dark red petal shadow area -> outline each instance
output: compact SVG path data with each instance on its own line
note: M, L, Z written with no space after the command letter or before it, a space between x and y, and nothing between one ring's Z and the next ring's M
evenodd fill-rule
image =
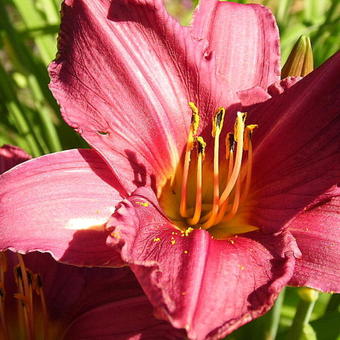
M23 150L18 147L10 145L3 145L0 149L0 174L1 174L11 168L18 164L27 160L31 158L31 156L29 155Z
M97 307L82 315L73 322L70 328L64 336L64 340L71 340L76 339L80 336L84 339L127 340L125 339L133 340L144 339L157 340L161 339L168 340L179 340L184 339L184 331L175 329L167 322L154 318L152 311L152 306L145 295L139 297L127 299L120 301L110 303Z
M186 329L191 339L217 339L229 333L243 324L264 313L271 307L278 293L289 280L293 273L295 258L299 253L294 240L288 232L275 235L269 234L254 233L222 241L213 239L208 232L199 229L186 234L174 228L169 221L161 213L151 189L139 188L128 200L124 201L108 223L112 235L108 239L108 243L121 249L122 258L128 262L156 310L159 316L169 320L176 327Z
M249 200L252 211L252 219L251 223L267 230L278 231L306 207L340 181L340 79L338 75L340 67L340 52L317 69L281 94L277 94L271 99L248 110L248 122L259 124L258 128L254 134L253 142L254 146L254 161L252 186L250 192L253 200Z

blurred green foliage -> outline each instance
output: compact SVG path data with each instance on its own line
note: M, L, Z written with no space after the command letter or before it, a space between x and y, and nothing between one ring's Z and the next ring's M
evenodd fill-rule
M48 81L47 66L56 54L56 42L60 18L59 14L60 0L0 0L0 145L7 143L20 146L35 157L44 154L70 148L86 146L85 142L62 121L58 106L48 89ZM340 2L336 0L279 0L245 1L234 1L244 3L259 3L270 7L276 17L280 31L283 64L297 39L302 35L310 36L312 44L315 64L317 67L340 48ZM281 297L271 312L234 332L228 339L265 339L274 339L278 330L277 339L284 339L292 322L299 299L297 289L287 288L285 295ZM318 340L339 340L340 324L339 295L320 294L307 327L305 336L312 338L316 336ZM167 0L166 4L171 14L178 18L182 24L190 24L192 12L197 4L198 0Z

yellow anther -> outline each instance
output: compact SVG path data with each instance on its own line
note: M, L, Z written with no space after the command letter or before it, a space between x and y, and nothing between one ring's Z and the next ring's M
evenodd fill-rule
M225 108L221 107L219 108L218 108L213 118L212 119L212 136L214 137L221 132L223 126L225 113Z
M255 124L251 124L246 126L244 134L245 134L244 139L244 150L249 150L249 144L251 141L251 137L253 133L254 129L255 129L259 126Z
M198 109L194 103L193 102L189 102L188 104L192 111L191 126L191 128L193 136L196 136L198 131L200 121L200 117Z
M245 125L245 121L247 116L247 113L238 112L237 115L237 117L234 126L234 137L236 142L238 142L242 133L242 139L243 137L244 129Z
M197 145L197 149L199 154L201 153L204 160L205 154L206 144L203 138L204 137L198 136L196 139Z
M139 205L144 207L148 207L149 206L149 202L145 202L137 201L135 203Z

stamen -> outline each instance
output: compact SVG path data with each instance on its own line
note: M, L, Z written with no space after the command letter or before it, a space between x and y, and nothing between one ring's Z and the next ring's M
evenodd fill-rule
M244 113L238 112L235 127L235 139L237 143L237 147L235 160L235 164L230 178L225 189L224 190L221 196L219 204L221 206L226 200L232 191L237 181L238 176L239 176L242 163L243 150L244 134L245 122L246 114Z
M249 191L251 182L252 174L253 153L252 143L251 139L252 135L254 129L258 127L257 125L247 125L245 131L245 137L244 150L248 151L247 163L246 168L246 180L245 189L243 193L242 194L242 200L248 196Z
M16 269L17 279L17 284L19 289L19 293L14 295L19 301L19 310L21 309L23 313L26 333L29 340L34 340L33 321L33 303L32 288L29 284L28 274L21 254L17 254L19 265Z
M30 314L33 314L33 309L32 311L33 305L32 285L32 280L31 273L29 273L24 263L23 258L21 254L17 253L19 264L21 270L23 286L24 286L24 295L28 298L29 304L28 306Z
M193 102L189 102L189 105L192 110L192 116L190 130L188 136L186 147L184 164L182 180L181 194L180 211L180 215L183 217L188 217L187 210L187 186L189 170L191 152L194 146L194 141L197 134L200 119L198 109Z
M234 134L228 133L226 137L226 159L228 160L228 164L227 183L228 183L232 174L232 172L234 165L234 157L235 143ZM227 198L220 208L216 221L216 224L220 223L222 220L227 210L228 206L228 198Z
M234 217L237 212L239 205L240 201L241 183L240 178L238 178L236 184L234 198L233 204L230 212L223 218L222 217L222 222L226 222L230 220Z
M196 138L197 146L197 153L198 157L197 164L197 169L196 190L196 198L194 214L192 218L188 220L189 225L193 225L197 224L200 219L201 215L202 207L202 168L203 160L205 156L205 151L206 143L205 143L203 138L202 137L198 137Z
M44 294L42 280L40 275L36 273L35 278L35 290L37 294L40 298L41 306L42 306L43 326L43 335L44 333L43 339L48 339L48 316L46 302Z
M225 113L225 109L221 106L216 112L213 118L212 123L212 135L214 138L214 152L213 175L213 207L210 216L208 220L202 227L205 229L209 228L210 226L214 224L214 221L218 212L219 204L219 140L223 125Z

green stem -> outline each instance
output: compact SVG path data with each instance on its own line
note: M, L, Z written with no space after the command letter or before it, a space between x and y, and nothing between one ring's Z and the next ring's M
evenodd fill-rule
M315 290L307 288L301 288L299 291L300 298L292 324L286 338L288 340L300 340L302 337L304 328L308 323L310 319L315 303L318 297L318 293Z
M282 290L275 303L272 309L260 319L258 321L255 328L256 338L266 340L274 340L276 336L279 327L281 312L281 308L284 300L285 290Z
M274 340L276 337L279 326L281 311L282 305L284 300L285 290L283 289L277 299L272 309L265 315L266 321L264 326L263 339L266 340Z

